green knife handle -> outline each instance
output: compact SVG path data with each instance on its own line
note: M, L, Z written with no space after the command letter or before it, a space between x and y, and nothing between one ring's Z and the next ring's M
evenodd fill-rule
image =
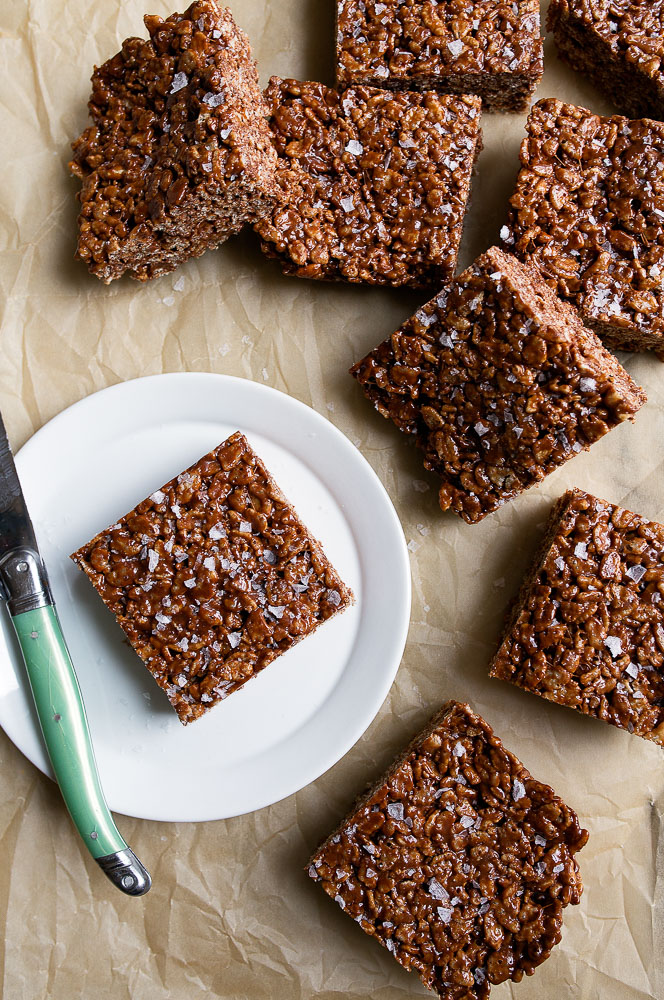
M117 829L107 806L100 783L80 688L54 605L50 604L11 616L22 651L46 747L67 808L87 848L109 877L121 890L130 895L141 895L150 888L150 876L129 848Z

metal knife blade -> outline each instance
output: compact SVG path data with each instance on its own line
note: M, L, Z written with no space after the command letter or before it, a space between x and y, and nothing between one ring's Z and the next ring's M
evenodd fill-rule
M38 548L32 522L23 495L2 417L0 413L0 559L5 552L18 548L27 547L38 553Z

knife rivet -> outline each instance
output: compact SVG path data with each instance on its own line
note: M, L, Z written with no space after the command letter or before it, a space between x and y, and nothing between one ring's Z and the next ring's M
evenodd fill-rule
M121 883L122 887L126 889L131 888L134 884L134 880L133 876L129 875L122 876Z
M16 567L18 571L22 573L27 571L28 569L28 563L23 561L18 563Z
M36 639L39 637L39 633L36 631L32 631L30 634L30 638L35 639Z
M55 713L53 717L53 718L55 722L59 722L61 719L61 714L59 713Z
M95 840L98 838L98 834L96 830L93 830L90 834L90 838L94 840Z

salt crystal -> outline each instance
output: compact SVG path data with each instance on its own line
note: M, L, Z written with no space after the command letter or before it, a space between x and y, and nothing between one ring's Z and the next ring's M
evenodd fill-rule
M645 567L639 564L630 566L625 572L625 575L631 579L636 583L639 583L643 576L645 575L646 571Z
M404 819L404 810L403 803L398 802L396 803L389 803L386 810L389 816L392 818L400 821Z
M213 540L218 540L226 536L226 532L221 523L219 522L209 529L209 537Z
M564 870L564 864L558 864L553 867L553 873L558 874Z
M469 829L474 826L474 820L469 816L462 816L460 820L460 825L465 829Z
M285 611L285 606L276 606L268 605L268 610L272 615L278 619L282 618Z
M181 276L173 283L173 289L179 292L183 290L185 286L185 280L183 276Z
M519 779L515 778L513 781L512 790L512 797L514 801L518 801L526 795L526 790L524 785Z
M277 560L276 554L270 549L265 549L262 556L264 562L270 565L274 565Z
M195 578L191 578L184 581L184 586L189 589L193 588L194 587L196 582Z
M171 94L177 93L185 87L186 87L189 81L187 75L183 72L177 72L174 76L170 90Z
M214 557L210 556L203 559L203 566L207 569L211 571L215 570L216 566Z
M340 203L342 208L346 213L350 213L354 208L354 200L352 196L348 196L340 199Z
M203 96L203 101L207 106L211 108L215 108L219 106L224 102L225 98L223 93L208 93Z
M622 643L619 637L613 636L607 636L603 643L609 651L612 657L615 658L619 656L622 652Z
M565 565L565 560L561 557L557 557L554 561L556 567L560 572L564 571Z
M638 666L631 661L626 668L624 672L633 678L638 678Z
M465 749L462 743L459 740L455 745L452 752L455 757L462 757L465 753Z
M341 601L341 597L338 591L332 589L327 592L327 598L330 604L336 607L340 605Z
M355 140L350 140L346 146L345 150L353 155L358 156L363 152L363 146L359 141Z
M587 558L587 543L580 542L575 545L574 554L577 558L581 558L583 559Z
M346 907L346 904L342 896L338 894L334 897L335 902L343 909L347 908Z
M230 645L234 650L240 644L241 638L241 632L232 632L228 634L228 640Z
M435 878L431 878L428 885L428 893L435 898L445 902L449 901L449 894L443 886Z
M441 920L445 923L449 923L451 919L452 913L452 909L448 907L437 907L437 913Z
M579 386L582 392L587 393L595 391L597 387L597 383L595 379L591 378L580 378Z
M419 480L413 480L413 489L417 492L422 493L426 492L430 489L429 484L423 481Z
M479 422L474 425L474 429L480 437L484 435L489 432L489 428L480 422Z
M155 616L156 621L163 625L171 623L171 617L167 615L161 613L157 613Z
M184 652L188 651L189 645L189 641L187 637L182 637L178 643L179 648Z
M153 572L156 568L159 562L159 554L153 549L148 550L148 571Z
M160 490L156 490L150 497L152 501L158 504L162 503L165 498L164 492Z
M542 835L538 834L536 834L534 838L534 841L536 845L541 846L546 846L547 841L546 840Z
M171 505L171 508L170 508L172 512L175 516L177 518L181 516L181 509L178 503Z
M251 533L252 529L250 522L242 520L239 526L239 531L245 533Z
M463 43L460 39L456 39L446 44L451 54L456 58L460 56L463 51L464 47Z

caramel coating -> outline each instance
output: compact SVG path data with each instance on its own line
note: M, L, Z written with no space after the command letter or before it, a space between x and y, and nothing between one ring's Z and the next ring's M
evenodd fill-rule
M474 93L482 98L487 110L523 111L543 72L543 47L540 35L539 0L480 0L471 4L465 0L448 0L443 4L420 0L337 0L337 82L340 87L360 84L397 89L431 89L447 93Z
M132 511L70 556L84 571L184 723L191 722L246 683L282 653L353 602L353 597L242 434L238 432L201 460L136 506Z
M664 746L664 526L576 489L567 492L554 508L545 535L544 549L525 581L491 667L491 676L509 681L547 699L572 708Z
M284 272L302 277L376 284L425 286L436 285L454 273L473 167L481 145L479 98L469 96L453 97L427 93L392 93L365 87L352 88L341 94L319 83L272 79L266 93L277 150L284 163L278 177L284 191L284 204L255 226L267 255L280 259Z
M649 117L660 119L664 116L664 73L661 68L664 55L664 5L660 0L644 3L639 0L551 0L547 15L547 29L553 32L559 53L572 67L590 76L602 91L614 101L622 113L634 118Z
M275 178L277 160L265 119L266 112L247 38L235 24L229 9L220 9L213 0L198 0L183 14L144 17L150 39L128 38L119 53L94 71L89 111L93 122L73 144L72 173L81 179L78 254L92 273L107 283L127 272L142 281L173 270L180 262L216 246L247 223L268 213L280 195Z
M378 411L390 419L425 452L424 466L442 477L439 497L442 510L451 508L469 523L477 522L589 446L622 421L632 418L646 399L643 392L571 308L554 296L536 270L493 247L351 370Z
M584 109L549 98L534 105L528 120L528 135L521 145L521 169L511 201L510 223L502 235L506 246L520 258L535 263L557 294L577 306L584 320L611 346L627 350L654 350L664 357L664 123L650 120L631 121L621 116L600 117Z
M388 949L402 966L417 973L425 984L446 1000L487 1000L491 985L532 974L560 940L563 908L579 902L583 888L575 855L585 844L589 834L579 826L577 815L547 785L533 778L520 761L504 747L489 725L466 704L448 702L375 787L313 855L308 872L359 926Z

